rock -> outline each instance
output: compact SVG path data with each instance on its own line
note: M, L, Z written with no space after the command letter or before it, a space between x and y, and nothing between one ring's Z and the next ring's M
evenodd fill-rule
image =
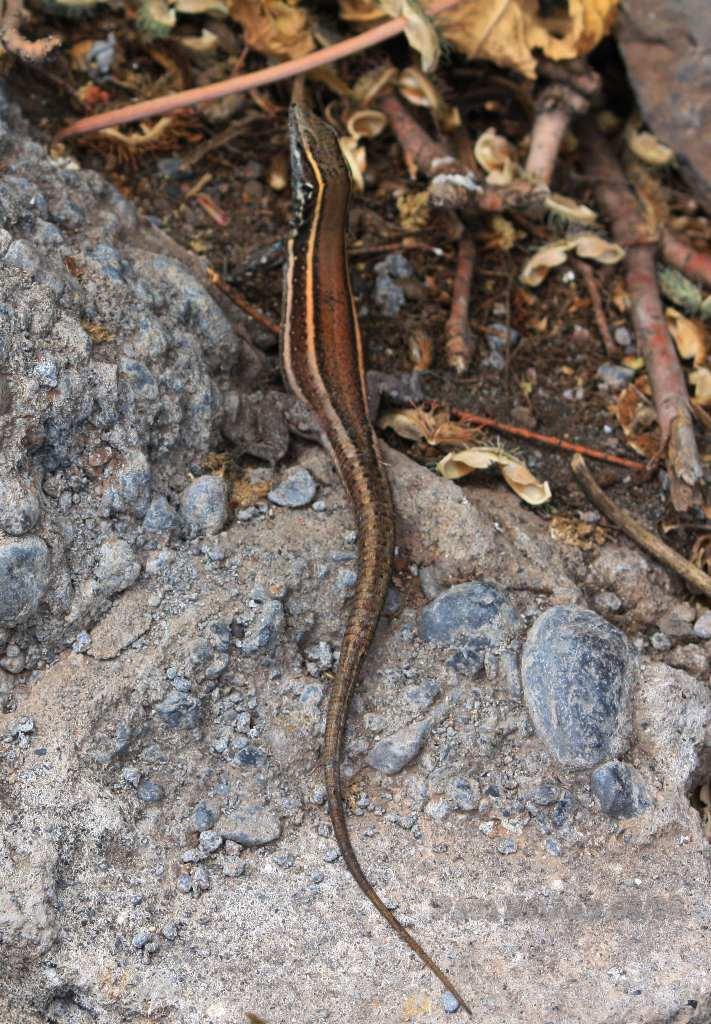
M473 671L481 670L487 652L496 653L498 649L511 645L515 637L523 628L522 621L505 593L493 584L478 582L460 584L450 587L422 609L419 618L418 628L422 639L448 646L456 651L452 664L465 666Z
M668 609L658 621L659 629L668 636L674 638L687 638L693 636L693 626L696 613L694 606L688 602L678 602Z
M0 544L0 624L13 625L25 619L35 612L47 588L49 580L49 553L46 544L37 537L26 537L21 539Z
M630 696L637 674L637 664L631 648L623 634L592 611L577 608L553 607L540 616L530 631L523 650L522 669L524 695L536 732L560 763L578 768L595 766L605 759L621 754L627 748L630 730Z
M593 772L591 778L591 791L598 801L602 812L612 818L628 818L641 814L650 804L643 781L635 770L623 762L614 760L602 765Z
M695 635L703 640L711 639L711 611L705 611L697 618L694 624L693 631Z
M293 508L299 508L309 505L314 498L316 493L316 484L311 474L308 470L302 467L296 467L274 488L267 495L269 501L278 506Z
M126 541L117 538L104 543L99 550L99 559L95 572L95 576L99 592L107 597L127 589L136 581L141 571L141 567L131 547Z
M619 391L628 385L634 378L636 374L635 370L620 364L603 363L598 366L596 372L596 376L604 387L608 388L614 391Z
M189 533L193 535L214 534L219 533L224 526L227 518L227 501L224 480L220 477L209 474L197 478L186 488L181 497L181 512Z
M407 726L379 741L368 754L368 764L373 768L387 775L394 775L401 771L418 756L431 729L431 722L427 719Z
M0 475L0 531L13 536L21 536L34 528L38 523L40 512L38 497L32 488L28 485L4 475Z
M150 504L143 520L143 526L145 530L157 533L170 531L175 526L176 516L176 512L164 496L160 496L153 499Z
M240 805L230 816L228 820L228 827L220 829L224 839L231 840L247 847L259 847L276 841L281 836L281 824L279 818L270 810L259 804Z
M139 782L136 792L139 799L146 803L155 803L160 802L164 799L165 793L163 786L158 783L146 779Z
M684 4L673 0L626 0L617 22L617 39L637 101L645 121L658 138L675 151L680 169L706 210L711 213L711 94L708 87L711 56L711 27L706 0L685 0Z
M285 623L284 609L282 603L277 600L267 600L263 604L255 620L247 631L243 640L239 642L240 647L244 654L252 655L262 651L272 652L275 648Z

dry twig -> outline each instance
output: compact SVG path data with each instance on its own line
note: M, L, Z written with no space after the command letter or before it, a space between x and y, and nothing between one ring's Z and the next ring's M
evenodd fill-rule
M643 526L625 510L621 508L604 493L595 481L582 456L578 454L571 459L571 469L579 484L596 508L611 522L617 526L637 544L664 565L682 577L691 589L711 598L711 577L678 553L653 533Z
M278 337L280 333L280 325L267 316L251 303L236 289L223 280L221 276L214 269L207 267L207 275L210 282L227 296L236 305L267 330Z
M663 444L666 449L672 503L677 511L686 511L697 499L697 490L702 473L693 427L693 421L685 379L674 344L668 330L656 278L656 239L649 229L621 167L605 138L588 122L580 133L585 163L593 182L598 203L610 222L615 240L626 249L625 263L627 287L631 303L631 314L638 346L649 373Z
M621 357L622 352L613 339L609 327L602 300L593 269L588 261L574 258L571 263L581 275L586 287L591 301L596 322L607 356L615 361Z
M469 234L465 233L459 242L456 267L452 290L452 298L450 315L445 326L445 349L447 365L455 370L458 375L464 374L469 366L474 349L473 339L469 324L469 311L472 279L476 252L474 243Z
M449 415L465 423L493 429L501 433L519 437L528 441L539 443L562 450L582 454L597 460L606 462L639 472L646 472L648 468L646 464L565 440L557 437L536 432L529 429L498 421L494 418L478 415L454 408L448 408ZM426 405L433 412L444 409L443 405L433 400L428 400Z

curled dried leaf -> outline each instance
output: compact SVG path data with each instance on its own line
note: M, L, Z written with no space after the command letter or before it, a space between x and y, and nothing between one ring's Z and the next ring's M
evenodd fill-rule
M651 166L661 167L669 165L674 159L675 155L673 149L659 141L653 133L640 129L640 121L638 116L630 119L625 130L625 140L632 153L641 161Z
M420 69L414 66L409 66L401 71L397 79L397 88L404 98L413 105L423 107L435 112L441 105L442 101L434 84Z
M393 83L398 76L398 69L389 63L371 69L360 76L352 87L352 96L356 104L360 107L367 107Z
M489 3L481 0L463 0L453 8L439 15L437 23L447 41L470 59L488 60L502 67L512 68L531 79L536 77L535 50L540 50L552 60L568 60L588 53L610 30L620 0L567 0L567 16L560 16L557 9L549 19L539 13L545 6L531 0L493 0Z
M227 5L219 0L172 0L174 6L179 14L196 15L208 15L224 17L229 13Z
M445 409L431 412L421 407L411 409L392 411L382 416L379 420L380 429L393 429L400 437L415 441L423 441L434 447L439 446L469 444L472 440L480 435L480 431L476 428L452 420Z
M218 38L213 32L206 28L203 28L199 36L179 36L179 42L180 46L184 47L193 53L202 56L214 53L218 45Z
M513 181L516 169L515 156L513 148L507 139L497 133L494 127L490 127L483 132L476 141L474 145L474 156L481 167L487 171L487 183L493 185L508 185Z
M694 367L701 367L706 360L705 332L702 326L691 320L674 308L669 307L665 310L668 326L680 357L693 360Z
M594 261L602 264L611 265L619 262L625 257L625 251L621 246L595 234L585 234L576 237L572 242L571 246L575 251L578 257Z
M702 366L692 371L689 375L689 381L694 387L694 400L703 407L707 407L711 406L711 371L708 367Z
M311 30L308 12L292 0L230 0L229 8L230 16L242 26L244 31L244 41L249 47L267 55L282 58L295 58L303 56L315 49L316 43Z
M379 110L371 109L362 109L356 111L349 116L346 122L346 128L349 135L356 140L363 139L372 139L379 135L384 129L387 123L387 119L384 113Z
M431 335L420 329L416 329L407 337L407 344L408 354L413 366L413 370L417 372L423 372L431 367L434 355L434 346Z
M584 224L591 224L597 221L597 213L589 207L570 198L556 193L551 193L544 199L544 204L548 210L566 220L572 222Z
M651 397L651 386L647 375L642 375L621 392L616 402L611 408L623 431L628 444L632 449L648 459L656 458L660 450L660 436L655 409Z
M359 192L364 191L364 175L367 165L367 154L364 146L359 145L358 140L350 136L347 136L339 138L339 146L346 162L349 168L354 188Z
M571 244L562 240L545 245L535 252L526 262L519 276L519 280L523 284L533 288L538 287L546 278L550 270L565 263L568 257L568 250Z
M437 65L440 53L439 39L432 21L427 15L424 6L414 0L379 0L380 6L391 18L402 17L406 20L404 32L410 46L420 54L422 70L426 72L433 71Z
M495 465L500 467L503 478L512 490L527 503L533 505L541 505L551 499L551 492L547 481L542 483L536 479L525 464L497 448L478 447L450 453L437 464L437 469L446 479L458 479L478 469L486 469Z

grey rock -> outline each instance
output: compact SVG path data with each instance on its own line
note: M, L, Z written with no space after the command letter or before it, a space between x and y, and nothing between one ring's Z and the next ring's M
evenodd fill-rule
M612 818L627 818L637 816L651 805L643 781L636 770L627 764L618 760L613 760L602 765L593 772L591 778L591 791L598 801L602 812Z
M711 134L708 130L711 119L711 97L708 86L711 57L711 28L706 0L685 0L684 4L671 0L626 0L617 23L617 39L642 115L653 132L675 151L680 169L706 209L711 212Z
M239 643L244 654L253 655L261 651L273 652L285 625L284 609L282 603L277 600L269 600L264 602L254 622L246 633L244 639Z
M316 495L316 484L314 478L308 470L302 467L296 467L274 488L267 495L268 499L274 504L281 507L298 508L308 506Z
M200 849L207 854L211 854L216 852L221 848L223 841L223 836L218 832L212 829L208 829L200 833L199 842Z
M688 638L693 636L693 626L696 615L695 607L689 602L679 602L668 609L658 622L659 629L668 636L674 638Z
M368 754L368 764L373 768L388 775L392 775L401 771L417 757L422 748L431 728L431 723L428 719L405 727L378 742Z
M198 726L200 719L200 705L198 699L179 690L171 689L161 703L156 706L156 712L165 724L172 728L179 729L190 729Z
M160 496L153 499L150 504L143 520L143 528L151 532L168 532L174 527L176 520L176 512L164 496Z
M108 597L125 590L138 580L141 570L141 566L130 545L119 537L103 543L99 551L99 559L95 572L95 576L99 592Z
M47 545L38 537L31 536L0 544L0 624L13 625L25 619L35 612L48 586L50 561Z
M156 803L162 801L165 796L164 788L158 783L145 779L138 784L136 791L138 798L145 803Z
M615 391L620 390L627 386L635 377L636 371L620 364L602 363L596 371L596 376L605 387Z
M622 633L595 613L587 610L562 606L551 608L540 616L530 631L523 650L522 667L524 695L536 732L561 764L577 767L592 767L606 759L623 753L629 741L630 725L630 694L637 676L637 663L631 647Z
M212 475L204 475L196 479L186 488L181 497L181 511L188 530L192 535L215 534L220 532L224 526L227 518L227 501L225 485L222 478Z
M239 805L227 820L227 826L221 829L223 838L234 841L246 847L257 847L267 845L277 840L281 834L281 822L275 813L259 804Z
M214 810L204 804L200 804L195 808L194 815L195 824L199 832L211 830L217 819L217 816Z
M150 941L152 936L150 932L146 930L141 930L134 933L131 940L131 945L136 949L143 949Z
M441 998L442 1007L445 1013L450 1014L456 1013L460 1005L457 999L449 992L444 992Z
M506 646L511 644L523 627L522 621L505 593L493 584L481 582L460 584L450 587L422 609L419 618L419 633L423 640L434 642L456 649L450 664L454 667L463 667L477 672L483 667L487 652L497 653Z
M404 692L405 699L416 707L422 710L427 710L441 695L441 687L436 679L430 679L424 681L421 685L407 688Z
M9 476L0 475L0 530L12 536L20 536L27 533L37 525L40 515L40 507L37 495L31 487L13 479Z
M694 624L693 631L696 636L704 640L711 639L711 611L705 611L697 618Z

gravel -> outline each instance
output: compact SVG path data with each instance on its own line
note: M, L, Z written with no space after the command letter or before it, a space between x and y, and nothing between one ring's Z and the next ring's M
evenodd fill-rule
M269 491L267 497L272 504L283 507L294 508L300 508L309 505L314 499L316 492L316 482L309 471L301 467L297 467L289 472L285 478L276 487Z
M183 492L180 504L182 516L188 532L192 536L218 534L223 528L227 519L227 498L224 480L220 477L213 475L203 475L194 480Z

